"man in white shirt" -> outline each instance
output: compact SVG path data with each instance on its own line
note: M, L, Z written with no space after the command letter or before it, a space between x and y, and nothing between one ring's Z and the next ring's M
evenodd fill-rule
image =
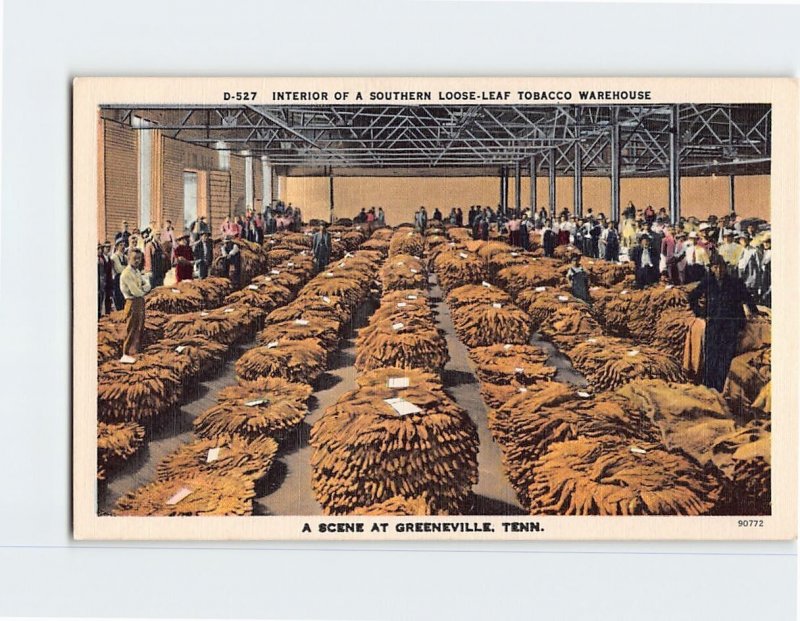
M149 292L151 287L149 279L141 271L143 260L143 253L137 249L133 249L129 256L129 264L123 271L120 277L120 289L125 299L124 314L126 329L126 334L123 344L123 355L120 361L124 363L132 363L136 361L134 354L139 353L143 337L145 317L145 308L144 295Z

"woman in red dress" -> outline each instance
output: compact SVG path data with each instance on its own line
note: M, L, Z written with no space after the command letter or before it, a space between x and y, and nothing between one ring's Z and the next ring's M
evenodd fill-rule
M178 244L174 250L174 264L176 272L176 278L178 282L185 280L191 280L193 277L194 259L192 250L188 243L191 235L187 232L177 239Z

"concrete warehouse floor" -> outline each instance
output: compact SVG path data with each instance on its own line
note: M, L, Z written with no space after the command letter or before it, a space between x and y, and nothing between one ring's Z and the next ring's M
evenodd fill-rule
M377 306L376 300L370 300L359 308L350 331L332 357L328 372L319 380L311 399L309 415L293 434L282 441L278 456L268 475L256 488L255 515L322 515L322 509L315 499L311 486L311 447L307 444L311 427L342 394L355 388L355 338L358 329L366 324ZM443 372L443 382L447 391L458 404L466 410L476 425L480 442L478 456L479 480L474 489L474 503L467 512L473 515L516 515L525 514L505 474L500 448L493 440L487 422L487 408L480 395L480 386L466 347L456 336L449 310L435 276L431 276L431 297L438 327L443 331L451 357ZM98 488L98 507L101 514L109 514L120 496L154 480L158 462L192 439L192 419L215 403L216 393L222 388L235 383L234 361L255 343L235 349L226 361L223 371L212 379L193 387L194 398L172 414L166 416L159 426L151 431L146 446L139 455L109 477L108 481ZM549 353L548 363L558 369L557 380L583 386L587 383L572 367L569 361L549 343L534 335L531 342Z

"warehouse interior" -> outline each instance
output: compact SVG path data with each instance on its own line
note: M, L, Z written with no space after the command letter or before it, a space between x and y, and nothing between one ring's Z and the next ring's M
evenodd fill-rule
M593 289L591 306L574 297L564 277L575 248L567 245L545 258L537 232L523 251L494 229L487 241L475 240L468 228L433 222L421 229L413 223L420 205L447 213L454 207L491 206L501 213L532 209L620 219L626 205L665 207L671 221L731 214L770 222L770 107L766 105L679 104L638 106L262 106L103 106L98 115L98 243L115 238L122 222L159 231L167 219L180 231L204 215L218 245L223 220L281 202L301 209L303 227L267 235L262 245L241 240L243 278L234 285L222 275L155 288L146 295L145 349L133 366L117 362L124 325L120 310L100 318L98 326L98 512L116 515L280 515L765 514L769 512L769 318L748 322L724 391L711 390L680 364L694 326L689 284L634 289L631 265L595 259L584 262ZM321 269L313 259L311 221L329 222L333 243L329 264ZM353 225L358 211L379 206L385 211L387 227ZM592 467L623 473L613 485L599 479Z

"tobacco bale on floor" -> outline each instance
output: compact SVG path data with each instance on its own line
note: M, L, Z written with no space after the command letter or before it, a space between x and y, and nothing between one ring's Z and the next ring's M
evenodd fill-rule
M604 391L619 387L635 379L662 379L667 381L686 383L685 372L677 361L662 352L647 346L637 346L631 341L614 337L597 336L591 337L572 348L567 353L574 366L582 373L595 391Z
M462 306L451 311L454 327L460 339L469 347L485 346L499 343L522 344L528 343L531 335L530 324L530 319L526 313L513 304L491 303L493 304L476 303L470 305Z
M204 438L214 438L222 436L236 436L251 440L266 436L280 438L301 423L308 413L307 401L313 391L308 384L291 382L279 377L265 377L252 381L243 381L238 385L227 387L220 390L217 396L217 404L209 408L195 418L193 422L196 434Z
M545 364L547 360L547 354L539 348L528 344L516 344L506 343L474 348L468 353L475 364L476 373L480 381L500 385L515 381L521 385L528 385L552 379L556 373L556 369Z
M254 483L250 478L236 475L221 475L206 473L199 473L188 477L153 482L127 494L118 500L114 515L121 516L182 516L253 515ZM181 498L187 490L189 494Z
M766 406L768 402L761 393L771 381L771 346L765 348L740 354L733 359L726 382L723 393L732 411L748 417L769 412L764 410L758 410L757 405Z
M218 437L211 439L201 439L185 444L164 459L157 467L157 480L187 479L199 474L235 476L256 481L266 475L277 453L278 445L274 439L266 436L251 440L246 440L241 437Z
M636 379L616 390L614 394L626 400L629 408L645 413L661 430L663 443L669 448L677 447L682 449L703 465L713 459L712 446L719 437L732 433L736 426L725 401L717 391L699 385L671 383L662 380Z
M711 469L703 469L689 456L678 450L669 450L658 444L650 444L616 436L584 437L552 444L535 466L533 480L528 490L532 514L563 515L704 515L713 511L722 494L722 482Z
M725 515L771 515L771 423L767 420L754 420L730 434L717 438L712 450L714 457L714 462L731 481L731 485L727 495L727 503L719 512Z
M579 438L611 435L638 442L656 442L660 437L658 430L646 416L638 411L625 409L620 401L605 395L594 396L559 382L545 382L527 388L525 392L520 392L510 398L499 409L491 410L488 415L489 427L503 451L503 461L510 480L524 506L531 506L532 501L528 494L529 487L532 483L537 462L552 443Z
M103 480L110 471L121 466L138 452L144 444L145 428L135 422L111 423L105 423L101 421L97 423L97 447L98 469L97 476L98 480Z
M125 364L118 361L109 361L100 366L98 370L98 419L104 422L137 421L146 420L166 411L178 403L184 387L183 381L170 360L161 356L142 354L131 364Z
M392 406L373 394L358 390L343 395L337 404L328 409L311 430L310 442L314 450L312 484L316 496L326 514L346 515L359 508L369 507L398 496L414 497L426 494L433 513L460 514L477 478L477 456L478 440L476 428L464 410L438 392L425 395L418 386L409 391L399 390L397 395L420 408L419 412L400 416Z
M235 366L237 377L243 380L255 380L265 376L282 377L290 381L302 383L313 383L326 370L327 352L314 338L296 341L288 340L253 348L248 351L237 361Z
M437 254L433 263L440 284L443 290L447 292L457 287L468 284L478 284L486 280L488 276L484 260L473 253L457 248L448 247Z

